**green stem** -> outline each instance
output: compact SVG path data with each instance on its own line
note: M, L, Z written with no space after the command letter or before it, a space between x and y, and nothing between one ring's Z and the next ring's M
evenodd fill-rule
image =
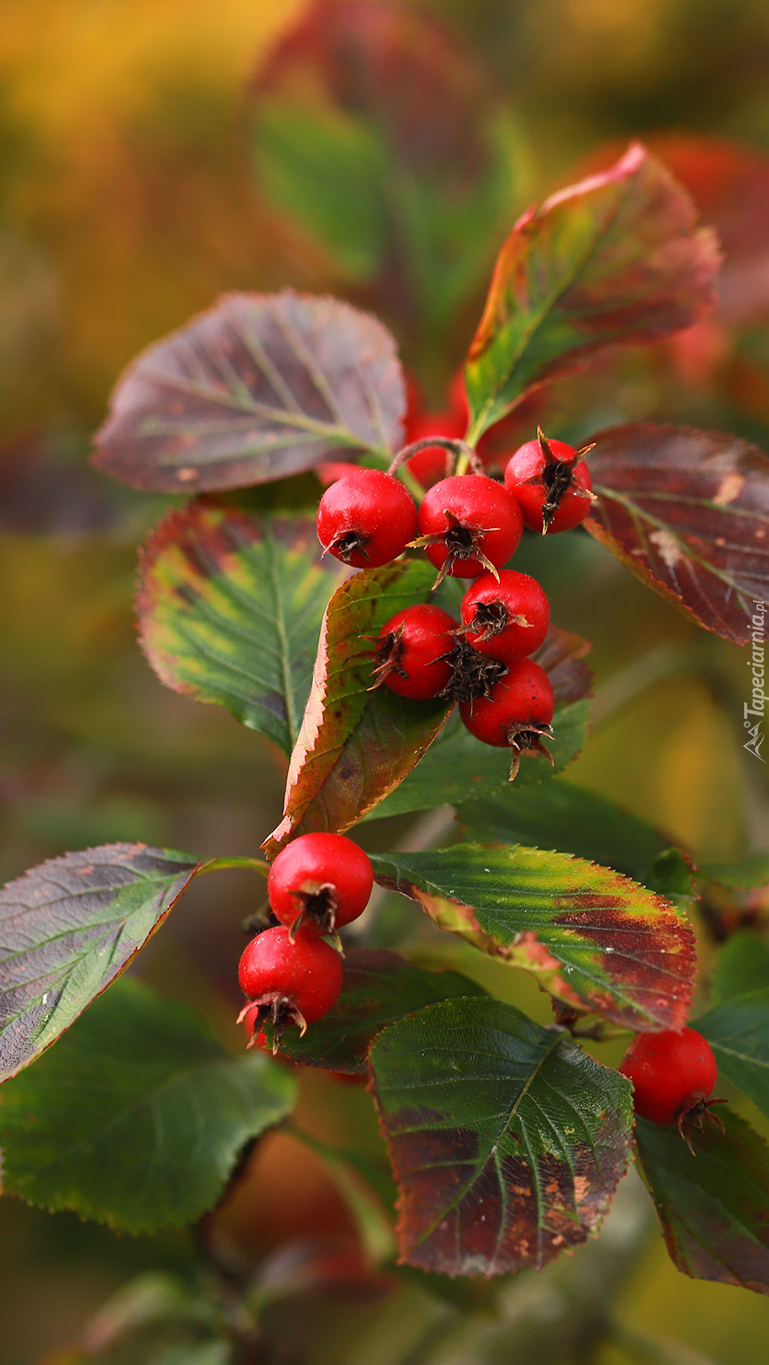
M211 859L201 865L198 870L198 875L215 871L240 868L252 870L261 874L267 876L270 870L270 866L267 862L260 859L248 857L221 858Z

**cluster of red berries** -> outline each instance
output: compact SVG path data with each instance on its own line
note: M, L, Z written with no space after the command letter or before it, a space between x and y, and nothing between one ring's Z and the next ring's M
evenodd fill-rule
M549 625L549 603L543 590L531 576L503 568L517 548L525 525L538 532L568 530L586 517L592 496L590 475L581 452L561 442L547 440L540 430L537 440L526 443L508 460L503 485L479 472L447 477L430 486L418 510L406 488L392 473L356 468L337 480L322 494L316 525L323 549L353 567L380 566L399 556L407 548L422 548L438 572L436 588L445 575L476 580L462 598L461 623L436 605L420 604L403 609L384 624L376 641L375 679L402 696L422 700L445 696L458 702L463 723L477 739L494 747L511 747L513 777L522 752L548 753L541 741L551 730L555 696L545 671L529 657L543 644Z
M336 833L312 833L298 837L280 852L270 868L267 887L270 906L279 924L258 934L246 947L239 965L239 981L248 1001L239 1018L249 1029L249 1046L260 1039L261 1024L269 1019L274 1027L273 1051L277 1051L283 1031L288 1023L297 1023L303 1035L308 1024L318 1021L334 1006L342 988L343 973L340 953L326 942L324 936L333 937L338 945L338 929L356 919L366 907L373 885L373 869L367 854L351 840Z

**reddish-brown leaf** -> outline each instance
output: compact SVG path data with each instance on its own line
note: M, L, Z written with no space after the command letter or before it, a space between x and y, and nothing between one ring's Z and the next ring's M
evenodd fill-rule
M96 465L141 490L174 491L223 489L280 479L352 451L371 450L385 457L399 443L406 392L392 334L377 319L335 299L297 294L288 289L276 295L230 294L178 331L144 351L123 374L112 395L110 415L96 436Z
M649 424L633 424L599 433L589 458L598 500L584 526L631 569L640 578L706 628L740 644L750 640L755 602L765 602L769 596L769 460L758 448L728 434Z

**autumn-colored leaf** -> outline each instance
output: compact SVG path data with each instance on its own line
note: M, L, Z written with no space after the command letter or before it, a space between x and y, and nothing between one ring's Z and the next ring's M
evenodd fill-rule
M385 686L371 690L373 647L364 637L375 636L390 617L405 606L428 598L435 574L427 562L402 560L358 574L340 586L329 603L321 632L312 688L288 772L283 820L263 846L271 859L291 836L315 830L343 831L374 808L412 769L443 726L452 704L443 700L414 701L401 697Z
M508 750L484 746L472 736L455 712L418 764L372 813L375 818L500 795L510 789L510 758ZM552 627L543 645L533 657L547 671L554 689L556 704L553 726L554 738L546 741L553 760L552 767L544 756L525 755L514 783L515 789L538 784L561 772L577 755L585 743L588 734L592 673L583 659L592 646L580 636Z
M769 1295L769 1150L763 1138L727 1106L719 1106L718 1115L726 1129L707 1121L703 1131L692 1134L693 1154L674 1125L659 1125L637 1118L636 1136L640 1168L653 1196L669 1253L678 1269L695 1278L742 1286Z
M545 1265L563 1251L584 1241L597 1227L626 1168L630 1150L631 1090L624 1078L587 1056L558 1030L541 1028L508 1004L488 1000L463 999L434 1004L384 1029L369 1052L376 1102L389 1145L394 1172L400 1191L398 1236L402 1262L446 1275L493 1275Z
M332 556L321 562L314 520L305 515L264 515L219 498L199 500L170 514L149 539L142 552L137 608L142 647L156 672L165 684L200 701L223 703L240 721L271 738L288 756L296 740L311 682L318 634L329 595L345 570Z
M532 207L520 218L498 256L486 305L466 363L466 384L472 412L472 440L504 415L521 396L541 384L579 369L595 352L610 344L646 344L693 324L714 302L714 282L720 255L712 232L695 228L695 210L689 197L662 165L635 143L613 167L554 194L540 208Z
M164 919L200 865L188 855L136 844L120 843L68 854L43 863L0 890L0 1078L11 1076L43 1052L122 971Z
M307 246L340 276L362 288L374 306L410 329L441 326L472 289L480 286L511 213L510 140L498 136L504 108L493 82L475 63L466 45L431 14L384 0L315 0L286 32L257 73L251 87L255 159L259 191L277 211L307 254Z
M128 368L113 391L109 417L96 436L96 464L123 481L141 489L173 492L223 489L277 480L349 453L371 450L384 458L399 444L406 390L392 335L377 319L335 299L305 295L286 290L276 295L230 294L182 328L144 351Z
M296 1029L285 1030L281 1042L281 1052L301 1063L349 1074L366 1074L366 1058L371 1041L385 1026L434 1002L460 996L485 996L483 988L458 972L428 970L410 963L396 952L349 948L345 950L342 994L334 1008L301 1037ZM268 1022L264 1028L270 1039L273 1033Z
M649 424L631 424L597 434L589 459L598 498L584 526L642 580L706 628L738 643L748 643L755 628L756 603L765 603L769 595L769 460L758 448L728 434Z
M461 844L420 853L372 854L377 881L419 901L438 927L455 933L488 954L533 973L542 986L573 1009L596 1012L617 1023L641 1031L680 1028L686 1022L696 966L694 935L685 915L656 894L608 868L569 855L524 846Z

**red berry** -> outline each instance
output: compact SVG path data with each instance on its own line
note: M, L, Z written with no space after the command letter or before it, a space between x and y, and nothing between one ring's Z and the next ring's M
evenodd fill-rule
M521 754L525 752L541 753L553 761L548 751L542 744L542 736L549 732L554 710L554 694L547 673L531 659L522 659L508 669L507 673L491 685L487 695L460 703L460 716L467 729L482 742L497 747L510 746L512 753L510 780L517 774Z
M447 612L432 604L418 604L406 608L395 614L380 630L374 673L378 680L400 695L413 699L423 700L436 697L447 685L453 673L452 666L446 657L453 649L455 642L453 634L459 623Z
M563 531L575 527L585 519L591 507L592 480L586 463L580 456L584 453L561 441L549 440L540 434L539 438L522 445L508 461L505 471L505 486L520 507L525 525L538 533Z
M346 563L358 568L378 566L397 558L414 537L417 516L415 504L403 484L395 477L378 470L356 469L327 488L320 500L317 516L317 533L324 550Z
M264 931L249 942L240 960L239 977L241 987L251 1003L241 1012L241 1019L247 1018L254 1003L259 1007L257 1020L252 1023L252 1029L259 1020L269 1019L274 1023L277 1042L289 1021L298 1024L303 1034L307 1025L321 1019L336 1003L342 988L343 970L340 955L312 929L299 929L292 943L289 930L281 925Z
M331 933L357 918L365 908L372 890L373 870L367 854L351 840L340 834L318 832L300 836L288 844L276 857L270 869L267 887L270 904L275 915L282 924L292 929L301 921L324 933Z
M428 490L419 510L418 521L419 539L416 543L424 547L430 562L441 571L440 576L478 577L485 569L496 569L505 564L518 547L523 527L521 514L516 502L497 482L482 475L463 475L444 479Z
M465 639L477 652L511 663L536 651L543 643L548 631L550 611L547 596L537 581L529 575L511 570L501 570L497 578L490 573L483 574L466 592L461 605L462 622L473 629L465 630Z
M711 1048L706 1039L695 1030L687 1027L681 1030L638 1035L631 1044L619 1069L634 1085L634 1111L643 1118L662 1124L680 1123L690 1111L698 1107L702 1109L712 1094L717 1078L717 1065Z

